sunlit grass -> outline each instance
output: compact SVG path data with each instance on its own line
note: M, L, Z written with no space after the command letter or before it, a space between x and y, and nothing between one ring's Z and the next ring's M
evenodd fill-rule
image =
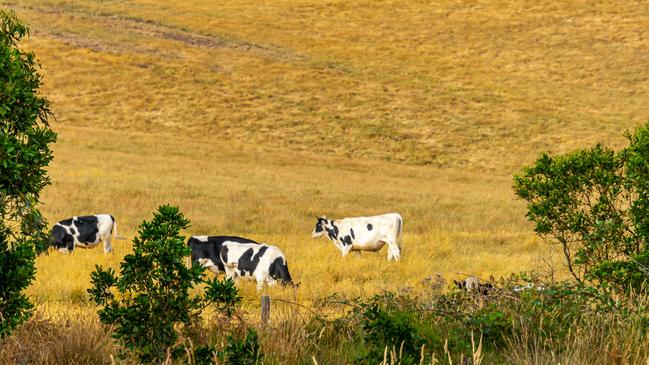
M241 235L279 246L285 254L294 280L301 283L298 291L280 288L264 289L275 296L295 299L306 304L335 293L357 296L410 287L414 290L425 290L422 280L439 272L449 280L472 274L485 278L526 270L546 272L553 267L560 276L563 272L560 254L535 238L524 218L524 207L510 192L508 179L473 173L452 172L429 167L412 167L380 162L366 162L336 157L325 157L307 153L295 154L204 140L80 128L59 127L59 141L55 146L56 158L49 171L53 184L44 191L44 213L51 222L73 215L112 213L117 221L119 235L128 239L113 241L114 253L105 256L100 249L78 249L69 256L54 251L37 259L37 279L28 291L37 303L66 302L84 305L88 302L86 291L90 285L90 274L96 264L118 268L122 257L131 251L130 243L141 221L150 218L159 204L177 204L193 224L184 234ZM336 217L383 213L399 211L404 218L403 256L400 262L387 262L386 251L341 257L339 250L328 240L310 238L316 215ZM252 282L241 282L240 286L247 307L258 308L258 296Z
M525 4L517 2L479 2L468 4L446 1L427 3L401 1L370 3L361 1L329 2L298 0L260 3L256 1L140 1L120 2L26 0L8 2L35 30L28 45L35 50L44 67L46 94L53 100L60 123L181 135L206 136L219 140L338 155L511 174L542 151L563 152L599 142L618 147L625 142L621 132L649 119L647 85L642 76L649 62L640 56L649 45L643 33L649 24L642 4L634 2L603 2L577 6L547 1Z
M543 152L560 153L598 143L617 148L625 143L622 131L649 120L649 87L644 77L649 66L646 7L637 2L560 3L542 0L532 4L515 2L311 1L170 1L10 0L2 4L30 24L32 33L22 46L34 51L42 66L45 95L51 100L59 139L54 148L55 159L48 171L53 183L43 192L43 212L51 223L74 215L110 213L116 216L120 235L128 239L113 241L114 254L80 249L70 256L53 252L37 259L37 278L28 291L44 317L65 321L74 316L96 322L95 308L86 295L95 264L118 268L139 225L163 203L177 204L193 224L186 234L241 235L279 246L286 255L294 280L301 283L299 289L271 288L262 292L311 307L314 300L336 293L363 297L386 290L426 290L422 280L438 272L449 281L469 275L500 277L526 269L566 276L560 252L536 238L524 216L526 207L511 193L512 176ZM309 238L317 214L332 218L398 212L405 218L402 262L387 262L385 251L345 257L328 241ZM256 321L260 298L252 282L241 282L242 309ZM291 317L296 306L274 304L272 321Z

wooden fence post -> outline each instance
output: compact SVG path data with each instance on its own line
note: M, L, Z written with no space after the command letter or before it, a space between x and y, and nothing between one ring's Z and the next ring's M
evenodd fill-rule
M262 295L261 300L261 321L264 326L268 323L270 316L270 297L267 295Z

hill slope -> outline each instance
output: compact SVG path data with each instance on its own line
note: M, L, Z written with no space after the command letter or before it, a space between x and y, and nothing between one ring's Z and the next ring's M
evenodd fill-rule
M47 92L53 103L60 124L172 134L346 156L494 172L508 174L532 160L541 151L561 152L599 142L615 146L623 144L622 131L649 119L649 83L647 79L649 40L643 35L649 24L647 4L633 2L563 5L549 0L528 4L505 2L442 2L290 1L267 2L241 1L156 1L22 0L3 3L31 23L33 34L30 44L43 64Z

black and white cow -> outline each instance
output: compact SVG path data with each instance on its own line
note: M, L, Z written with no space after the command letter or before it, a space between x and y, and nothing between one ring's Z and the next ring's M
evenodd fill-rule
M97 246L101 240L103 243L103 249L104 253L108 253L112 252L111 237L111 232L117 238L117 225L113 216L109 214L97 214L99 215L81 216L75 216L56 223L52 229L49 240L49 246L57 248L60 251L65 253L72 252L75 247L90 248Z
M260 290L265 282L271 287L279 279L284 284L292 284L292 280L288 269L286 260L283 254L277 247L259 243L251 239L234 236L191 236L188 241L191 251L191 259L194 264L199 264L215 273L225 272L227 277L235 279L241 277L257 280L257 289Z
M382 215L366 217L359 217L330 220L323 216L318 218L312 234L313 239L325 235L341 250L343 257L353 251L377 251L387 244L388 246L387 259L397 261L400 259L401 249L402 229L403 221L401 216L396 213L391 213Z
M293 285L292 279L288 269L286 258L279 248L270 245L253 243L239 243L226 241L220 247L220 256L225 268L225 271L228 278L243 278L257 281L257 290L260 291L265 283L269 286L273 286L278 279L285 285L289 284Z
M199 264L216 274L220 272L225 272L225 267L220 257L220 247L225 242L258 244L256 241L250 239L234 236L191 236L187 242L191 249L191 260L193 264Z

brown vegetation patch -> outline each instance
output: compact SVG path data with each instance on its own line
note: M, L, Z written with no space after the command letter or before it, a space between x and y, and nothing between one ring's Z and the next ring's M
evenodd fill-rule
M114 350L109 330L100 324L94 316L79 315L79 313L66 312L63 316L56 319L51 318L38 310L31 319L17 329L15 333L0 343L0 363L8 365L19 364L112 364L111 358Z

